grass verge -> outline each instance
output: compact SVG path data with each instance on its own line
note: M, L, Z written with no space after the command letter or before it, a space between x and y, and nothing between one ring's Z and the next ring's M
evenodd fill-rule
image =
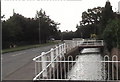
M57 44L59 42L48 42L50 43L43 44L39 44L31 45L21 46L13 48L5 49L2 50L2 54L5 53L17 51L23 50L27 49L40 47L47 46L54 44Z

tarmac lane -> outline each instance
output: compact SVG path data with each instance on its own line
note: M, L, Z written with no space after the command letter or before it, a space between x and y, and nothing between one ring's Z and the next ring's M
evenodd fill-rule
M45 51L43 52L45 52L49 50L54 47L55 47L56 43L55 45L52 45L38 48L34 48L20 51L13 52L2 54L2 79L5 80L32 80L35 75L34 73L35 69L35 65L34 61L32 61L33 58L41 54L41 52Z

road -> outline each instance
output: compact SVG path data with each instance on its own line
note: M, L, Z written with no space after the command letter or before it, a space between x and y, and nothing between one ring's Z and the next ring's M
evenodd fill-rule
M47 46L38 48L34 48L20 51L13 52L2 54L2 76L3 80L29 80L33 79L34 75L35 77L34 70L34 62L32 60L34 57L40 55L41 52L50 50L51 48L55 46L56 45L49 45L51 46Z

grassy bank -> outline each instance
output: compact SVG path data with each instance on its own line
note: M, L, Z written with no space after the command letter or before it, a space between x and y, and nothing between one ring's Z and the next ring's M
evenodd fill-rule
M11 52L23 50L27 49L40 47L47 46L54 44L57 44L59 42L48 42L50 43L42 44L38 44L32 45L20 46L14 48L4 49L3 48L2 53L6 53Z

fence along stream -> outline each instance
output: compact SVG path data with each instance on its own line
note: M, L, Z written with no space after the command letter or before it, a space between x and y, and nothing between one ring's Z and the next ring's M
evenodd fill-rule
M55 47L56 48L51 48L51 50L47 52L42 52L41 55L37 56L38 57L33 58L33 61L35 61L35 76L33 80L70 80L67 77L67 73L69 72L76 62L80 62L79 63L81 62L74 60L78 58L78 56L75 57L71 56L65 56L65 54L74 48L78 46L83 45L81 44L85 41L72 41L72 43L64 43ZM118 62L117 57L115 61L111 60L113 61L109 61L109 57L107 56L106 55L103 61L100 61L98 62L107 63L111 62L116 63L114 62L118 63L119 61ZM108 78L103 80L110 80L114 79L115 80L115 78L109 79L111 78ZM107 62L106 59L106 58L108 58ZM118 73L116 76L118 77ZM88 42L87 45L89 45ZM113 59L115 57L114 55ZM106 66L106 64L103 65ZM116 79L117 81L118 79L118 78ZM102 42L101 44L103 44ZM108 63L107 65L109 65ZM104 72L106 72L105 70ZM114 77L113 75L112 77ZM106 70L106 67L105 68Z

